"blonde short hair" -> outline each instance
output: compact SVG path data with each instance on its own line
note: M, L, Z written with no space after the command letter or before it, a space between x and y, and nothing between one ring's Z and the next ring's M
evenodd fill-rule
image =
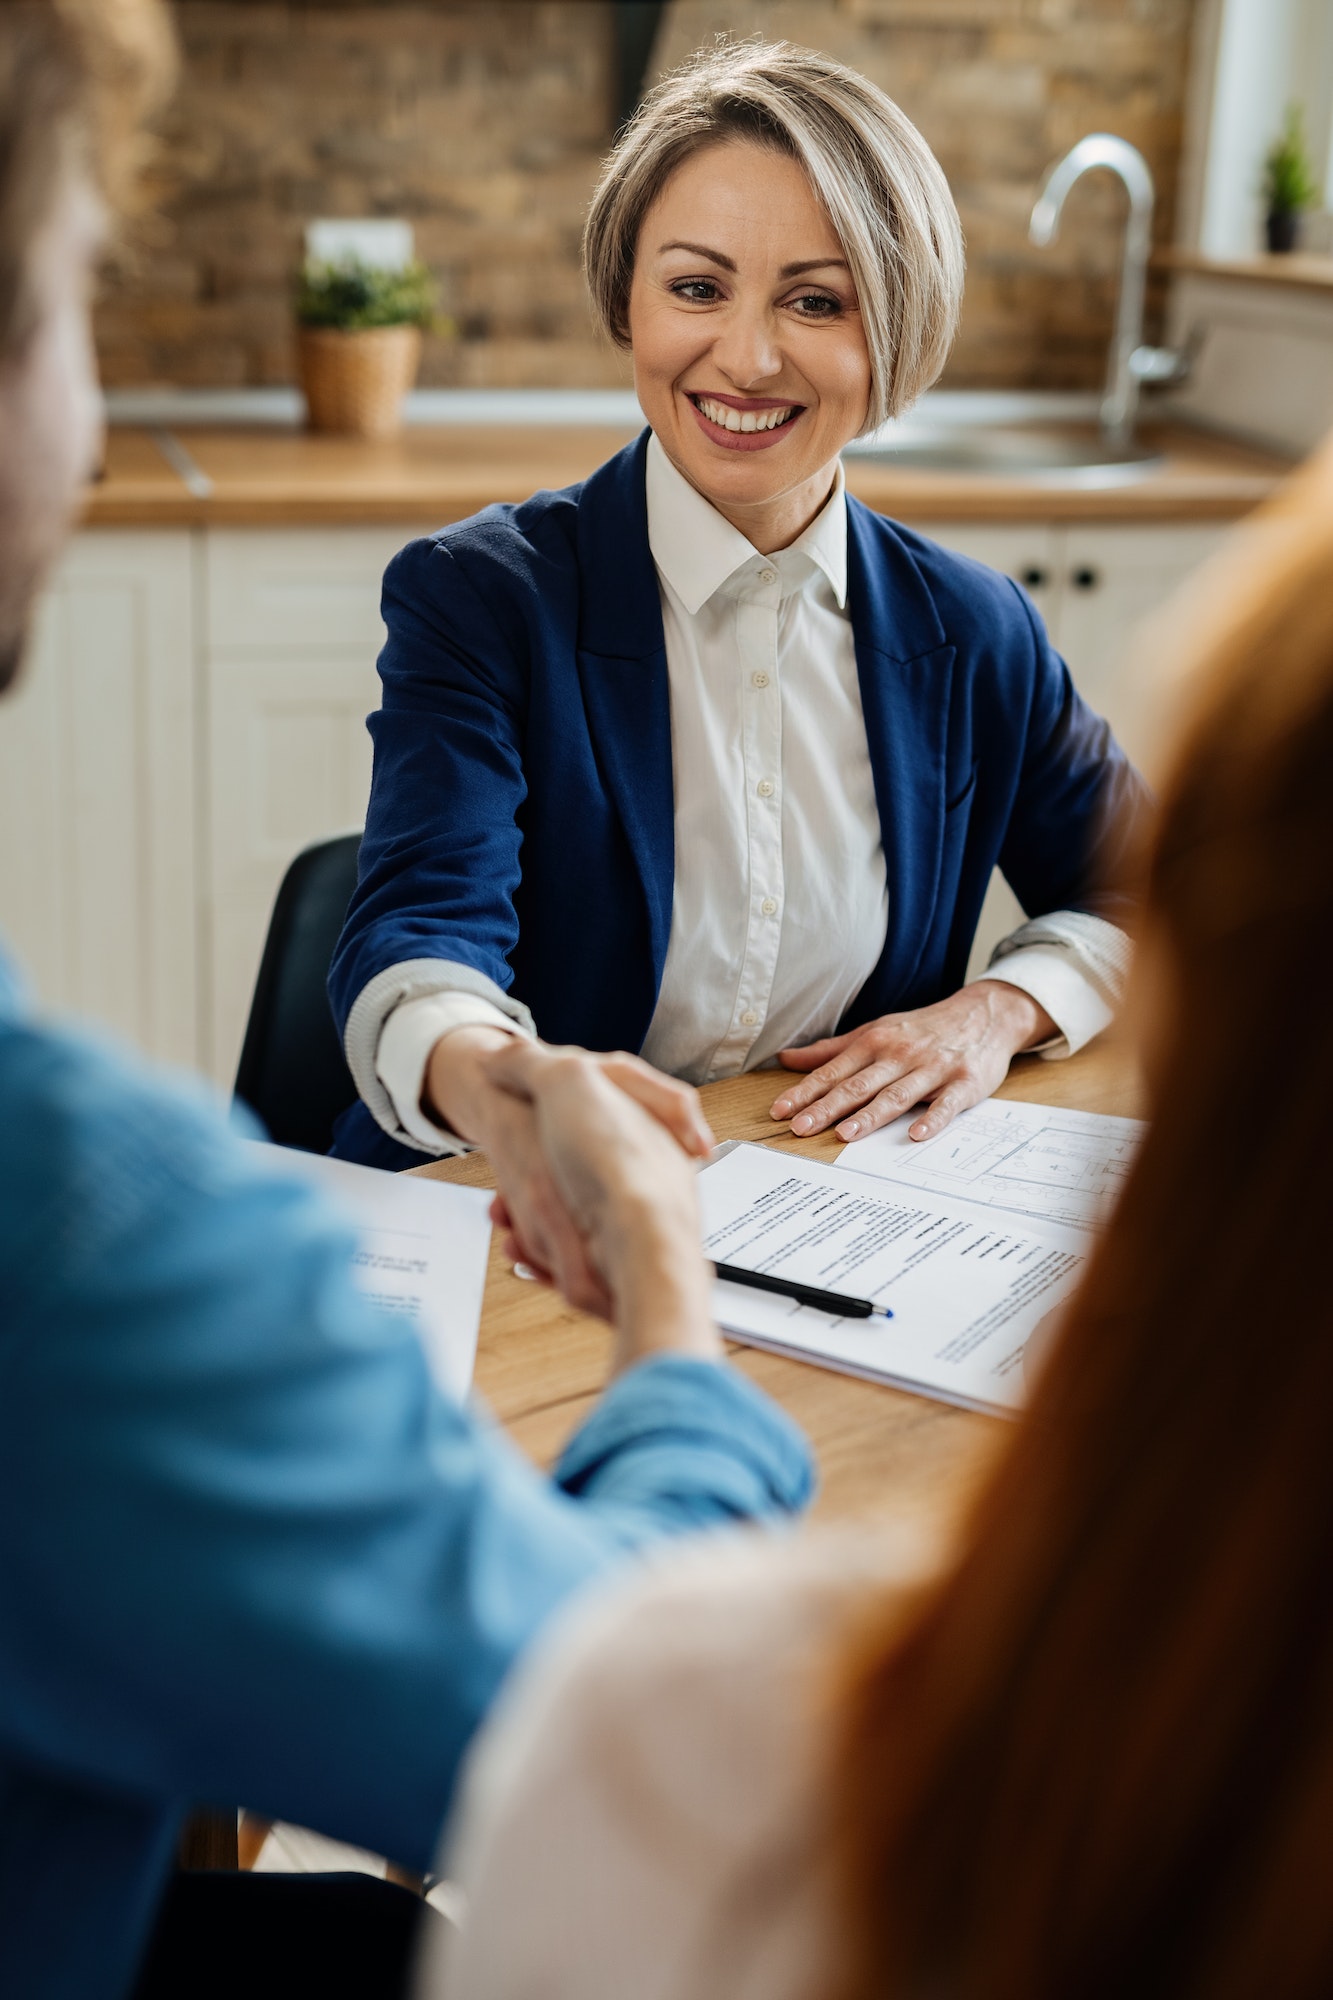
M628 308L638 238L648 210L682 162L706 146L740 138L770 146L802 165L842 244L855 284L870 355L872 383L866 430L904 412L941 373L956 332L964 274L963 242L957 211L943 172L921 135L894 103L864 76L820 53L788 44L750 41L705 50L654 86L603 165L584 233L584 266L597 318L617 345L629 345Z

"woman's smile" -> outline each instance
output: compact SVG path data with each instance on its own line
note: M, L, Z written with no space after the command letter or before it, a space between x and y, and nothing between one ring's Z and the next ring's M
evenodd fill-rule
M685 397L693 410L703 434L719 447L731 451L751 451L764 450L783 442L791 433L804 412L805 405L792 399L743 398L714 391L703 392L685 391Z

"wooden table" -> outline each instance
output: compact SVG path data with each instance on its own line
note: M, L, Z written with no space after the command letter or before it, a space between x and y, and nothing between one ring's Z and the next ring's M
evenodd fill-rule
M820 1463L821 1491L815 1512L828 1519L869 1519L911 1507L946 1508L960 1496L998 1428L997 1422L891 1388L864 1382L786 1357L731 1345L735 1364L786 1408L810 1436ZM477 1355L476 1386L516 1441L540 1464L551 1463L568 1435L592 1408L605 1379L610 1340L602 1324L570 1309L545 1288L515 1276L496 1243L492 1247ZM1143 1111L1138 1077L1124 1045L1105 1039L1064 1063L1020 1058L998 1096L1134 1117ZM767 1116L780 1087L780 1072L761 1071L704 1088L703 1101L717 1138L760 1141L831 1162L843 1143L828 1134L800 1141ZM495 1184L484 1154L433 1163L416 1170L429 1177L483 1187Z

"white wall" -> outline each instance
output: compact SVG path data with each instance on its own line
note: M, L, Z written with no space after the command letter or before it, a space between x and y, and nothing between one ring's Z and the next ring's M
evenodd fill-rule
M1196 35L1196 59L1212 70L1202 148L1202 181L1196 222L1192 217L1190 246L1221 259L1251 256L1262 248L1264 212L1261 188L1265 154L1282 128L1288 105L1302 105L1312 160L1327 182L1333 130L1333 7L1328 0L1213 0L1202 9Z
M1167 337L1173 346L1198 345L1188 381L1169 398L1171 412L1256 445L1295 456L1307 454L1333 427L1333 291L1304 290L1201 273L1181 273L1173 280Z
M1253 261L1264 247L1261 183L1264 158L1292 101L1303 103L1312 159L1318 168L1328 159L1333 196L1333 0L1196 0L1176 241L1181 248L1231 265ZM1167 402L1171 412L1253 443L1298 456L1310 451L1333 426L1333 290L1279 282L1270 269L1253 281L1205 269L1179 273L1172 281L1167 333L1172 346L1197 348L1189 380ZM1333 217L1311 217L1307 230L1312 248L1333 248Z

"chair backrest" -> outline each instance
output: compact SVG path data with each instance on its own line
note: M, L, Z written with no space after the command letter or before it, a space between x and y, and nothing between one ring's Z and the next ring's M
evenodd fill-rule
M329 966L356 883L360 833L350 833L308 846L289 866L277 896L260 965L235 1084L235 1095L257 1114L275 1143L310 1152L327 1152L335 1119L357 1096L335 1027L326 990Z

